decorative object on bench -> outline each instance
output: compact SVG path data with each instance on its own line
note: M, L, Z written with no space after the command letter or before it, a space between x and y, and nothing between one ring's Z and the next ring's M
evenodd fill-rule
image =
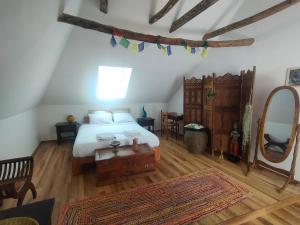
M41 201L32 203L18 207L4 210L0 211L0 221L6 219L18 217L22 217L31 218L38 222L38 225L51 225L51 220L52 212L55 200L53 199L48 199ZM21 224L24 225L24 223Z
M116 155L117 155L118 151L117 147L120 146L120 141L117 141L115 140L110 143L112 144L110 144L113 148L112 152Z
M254 161L252 166L268 169L272 171L287 177L285 184L279 189L280 192L284 190L290 182L294 182L294 177L299 144L300 126L298 125L299 115L299 96L297 90L290 86L282 86L274 89L270 94L266 102L263 114L262 119L258 121L257 137L256 144ZM290 172L281 168L275 167L276 163L280 163L284 161L286 164L290 162ZM258 149L260 149L261 154L264 159L264 161L258 158ZM286 160L291 154L293 154L292 161ZM263 161L271 162L271 165Z
M207 149L208 139L208 135L207 130L204 126L197 124L192 123L185 126L184 125L185 130L184 135L184 143L186 146L188 151L192 153L202 153Z
M115 181L115 178L153 170L155 169L155 155L154 151L150 148L148 144L140 144L135 147L129 145L119 147L116 154L112 148L102 149L98 149L95 153L96 171L98 180L98 184L111 180Z
M150 117L140 117L142 118L137 118L137 122L140 126L145 127L147 127L149 131L152 131L150 132L154 133L154 121L156 120Z
M67 122L70 123L74 123L75 121L75 116L71 115L68 115L66 118Z
M167 181L141 186L130 190L82 200L68 204L63 212L58 225L93 224L94 220L99 224L188 224L228 208L240 202L248 197L249 192L237 181L221 171L214 168L210 168L205 170L167 180Z
M77 132L80 124L76 122L60 122L62 123L58 123L54 126L56 126L57 139L58 143L60 143L64 140L75 140L76 136L77 136Z
M28 190L30 189L34 198L36 198L37 193L34 185L31 180L32 180L33 170L33 157L24 157L20 158L4 160L0 161L0 204L3 199L12 198L18 199L17 205L20 206L22 205L24 198Z

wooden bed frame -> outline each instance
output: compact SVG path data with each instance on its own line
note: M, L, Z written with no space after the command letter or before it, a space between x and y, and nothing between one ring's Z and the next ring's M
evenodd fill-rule
M76 157L72 156L72 174L73 176L77 176L81 174L81 166L83 165L95 163L95 156L83 157ZM159 161L160 159L160 146L153 148L153 150L155 154L155 161ZM89 117L87 116L86 115L83 119L83 124L89 124ZM94 111L90 110L89 109L89 113ZM129 113L129 109L126 109L126 111L128 111ZM125 109L121 109L123 110L125 111ZM118 109L116 110L121 110L119 109Z

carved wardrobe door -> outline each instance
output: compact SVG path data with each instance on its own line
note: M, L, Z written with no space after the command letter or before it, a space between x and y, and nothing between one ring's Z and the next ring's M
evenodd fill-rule
M230 140L230 132L232 131L234 122L240 123L240 113L241 91L241 77L237 75L226 74L226 75L214 78L214 87L215 95L214 99L213 116L213 136L212 134L213 142L213 150L216 150L226 152L229 150Z
M209 144L210 142L210 148L213 149L214 144L213 143L213 130L214 132L213 123L213 115L214 95L214 79L215 75L213 74L212 76L204 77L203 80L203 125L208 129L210 138L208 139L210 139ZM212 155L214 153L212 150Z
M203 102L202 95L202 81L201 79L197 79L194 77L190 79L184 79L184 125L191 123L202 123L202 109L203 105L202 100Z

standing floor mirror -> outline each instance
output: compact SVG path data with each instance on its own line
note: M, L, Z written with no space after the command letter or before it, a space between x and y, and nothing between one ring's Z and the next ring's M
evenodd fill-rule
M261 120L258 121L258 128L257 133L255 155L252 167L256 167L263 168L287 177L285 184L277 191L282 192L290 182L295 182L294 179L296 160L298 151L299 137L299 127L298 123L299 119L299 96L297 92L293 87L287 86L282 86L274 89L270 94L267 100ZM290 165L290 170L288 171L274 166L274 164L280 163L286 160ZM260 151L263 160L258 159L258 152ZM269 161L272 165L268 164Z

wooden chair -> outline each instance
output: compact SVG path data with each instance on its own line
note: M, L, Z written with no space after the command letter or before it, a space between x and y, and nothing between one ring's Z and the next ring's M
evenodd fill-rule
M33 157L23 157L19 158L0 161L0 206L4 198L5 199L10 198L18 199L17 206L21 206L23 202L25 196L28 190L30 189L35 200L37 193L34 185L31 180L32 180L33 170Z
M161 109L161 137L164 133L165 134L167 139L168 139L169 133L169 131L175 132L176 128L176 124L173 120L169 120L168 118L168 114L170 113L166 112L163 112Z

